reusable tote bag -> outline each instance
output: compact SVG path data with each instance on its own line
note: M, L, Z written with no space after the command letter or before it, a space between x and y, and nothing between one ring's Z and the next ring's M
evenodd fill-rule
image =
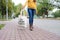
M21 10L18 21L18 24L20 28L26 28L27 26L27 16L23 15L23 10Z

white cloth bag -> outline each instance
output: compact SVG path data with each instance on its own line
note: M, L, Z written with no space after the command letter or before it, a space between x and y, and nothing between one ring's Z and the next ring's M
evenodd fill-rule
M22 14L23 10L22 9L19 16L18 23L20 28L23 27L21 28L26 28L27 26L27 16L23 15Z

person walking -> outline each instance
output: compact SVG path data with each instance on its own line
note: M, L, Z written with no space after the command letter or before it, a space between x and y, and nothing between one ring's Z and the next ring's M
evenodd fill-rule
M22 9L25 8L26 4L28 7L28 9L27 9L29 17L29 28L32 32L33 28L33 23L34 15L36 12L37 7L36 6L36 0L27 0L23 7L22 8Z

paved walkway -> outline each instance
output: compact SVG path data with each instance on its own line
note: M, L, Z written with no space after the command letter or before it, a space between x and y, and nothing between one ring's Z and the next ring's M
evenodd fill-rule
M38 26L34 25L34 31L30 31L28 27L24 29L20 29L20 28L17 23L17 20L12 19L14 20L11 21L6 23L5 27L1 30L0 31L0 40L60 40L60 36L59 36L54 33L52 33L50 32L37 27Z

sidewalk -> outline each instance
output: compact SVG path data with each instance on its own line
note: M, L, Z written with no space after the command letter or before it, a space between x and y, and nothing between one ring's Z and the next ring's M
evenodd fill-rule
M59 36L55 34L42 29L37 27L38 26L34 25L34 30L32 31L30 31L28 27L24 29L23 30L19 29L21 27L18 27L17 20L18 19L14 19L11 21L6 23L5 27L1 30L0 31L0 40L60 40L60 36Z

